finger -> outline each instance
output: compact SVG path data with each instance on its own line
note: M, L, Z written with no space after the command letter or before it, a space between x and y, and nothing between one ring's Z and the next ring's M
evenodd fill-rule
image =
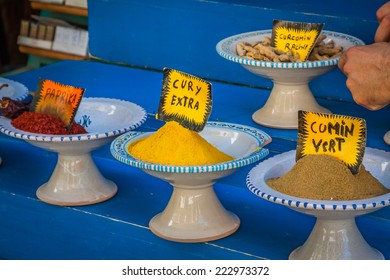
M378 9L376 13L376 16L379 22L381 22L384 17L389 14L390 14L390 1L387 2Z
M346 63L346 56L344 52L340 57L338 63L338 68L342 71L343 71L345 63Z
M374 38L375 42L389 42L390 40L390 14L389 14L385 16L384 16L381 21L378 27Z

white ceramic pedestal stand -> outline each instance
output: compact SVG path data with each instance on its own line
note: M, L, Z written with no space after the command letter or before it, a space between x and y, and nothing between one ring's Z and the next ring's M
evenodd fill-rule
M107 200L115 195L117 191L117 185L103 177L92 159L91 152L96 149L108 143L112 140L113 136L110 137L90 139L82 141L72 140L74 141L46 141L26 140L26 142L43 149L58 153L58 158L55 168L48 182L39 187L36 194L39 199L47 203L64 206L74 206L87 205L101 202Z
M72 206L87 205L101 202L109 199L115 195L117 191L117 187L115 183L106 179L103 177L93 161L90 153L78 155L71 155L59 154L56 166L48 182L39 187L36 194L39 199L47 203L51 204L67 206Z
M173 187L173 192L165 209L150 220L149 225L152 232L158 236L165 239L178 242L204 242L219 239L231 235L239 228L240 220L236 215L226 210L218 199L213 186L216 181L233 173L239 168L258 161L268 155L269 151L263 147L271 141L270 136L260 130L246 126L219 122L208 122L203 130L199 134L218 149L232 156L234 160L208 165L198 165L180 166L156 164L136 159L129 153L127 147L133 143L149 136L155 132L129 132L115 139L111 144L111 153L118 160L131 166L138 167L150 175L170 183Z
M156 216L150 221L149 226L152 232L158 236L165 239L180 242L202 242L214 240L222 238L232 234L239 228L240 222L239 218L234 214L228 211L223 207L215 193L213 185L216 179L227 175L228 172L207 173L191 174L170 174L168 179L173 187L173 192L169 201L164 211ZM159 178L164 179L165 175L161 173L146 171L148 173Z
M265 126L286 129L296 129L298 125L298 111L301 110L322 113L331 113L330 110L323 107L318 104L309 88L308 83L303 82L302 84L294 83L285 83L274 80L274 85L267 101L265 105L254 113L253 112L252 119L257 123ZM298 74L296 80L300 79Z
M39 199L47 203L64 206L75 206L92 204L108 200L116 194L117 190L116 184L104 178L99 171L92 158L91 152L109 143L116 137L141 125L146 119L146 111L141 107L131 102L108 98L83 98L75 117L75 122L83 125L88 132L83 134L57 135L31 133L17 129L11 124L11 120L0 117L0 131L7 135L24 140L32 145L58 154L57 164L48 182L39 187L36 194Z
M290 63L265 63L265 67L252 66L254 65L240 64L247 70L261 77L267 78L273 81L273 87L267 100L264 106L255 112L252 116L253 121L261 125L283 129L297 129L298 125L298 111L301 110L322 113L331 113L329 110L319 105L309 87L310 81L330 71L335 68L336 58L331 63L325 64L318 68L314 62Z
M355 221L355 217L369 213L390 205L390 192L381 196L358 200L337 201L329 200L314 200L290 196L276 191L266 184L266 179L279 177L289 171L295 165L295 157L296 151L292 150L265 160L252 169L247 176L247 185L250 191L256 195L273 203L280 204L302 213L316 217L316 223L310 235L303 245L294 250L290 255L289 259L319 259L324 260L329 259L333 260L346 259L383 259L383 254L371 247L364 239L356 225ZM366 147L363 163L366 169L385 186L389 186L390 178L388 175L390 171L390 153Z
M289 255L289 259L294 260L305 260L310 259L325 260L336 260L351 259L355 260L362 259L381 260L385 258L380 252L368 244L361 234L355 223L355 216L365 214L372 211L354 211L336 212L326 211L323 213L317 210L305 211L317 217L315 225L309 237L304 244L296 249ZM301 211L296 208L294 210Z

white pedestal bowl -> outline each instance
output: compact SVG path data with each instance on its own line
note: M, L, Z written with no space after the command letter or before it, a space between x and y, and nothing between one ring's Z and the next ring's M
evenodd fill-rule
M384 259L383 255L377 250L369 245L360 232L355 222L355 217L366 214L387 206L390 204L390 193L377 197L359 200L342 201L326 200L314 200L295 197L275 191L266 184L267 179L281 176L291 169L295 163L295 150L293 150L270 158L260 163L250 171L247 177L247 185L250 191L260 197L273 203L280 204L302 213L316 217L316 223L310 235L304 244L296 249L289 255L289 259L317 259L321 260L362 259ZM390 153L376 149L366 148L363 163L368 171L383 184L388 187L390 184Z
M46 150L58 153L58 158L56 166L48 182L39 187L36 194L40 200L50 204L69 206L75 206L92 204L104 201L115 195L117 191L117 187L115 183L103 177L92 159L91 152L111 142L115 137L140 126L146 119L146 113L143 108L131 102L108 98L83 98L74 121L86 127L88 134L65 135L34 134L17 129L12 126L11 120L0 116L0 132L15 138L22 139L31 144Z
M7 86L2 87L0 91L0 100L4 97L8 97L12 99L12 100L21 101L27 98L28 94L28 90L26 86L18 82L8 79L0 77L0 86L5 85ZM1 155L0 157L0 166L2 162L2 160ZM1 114L1 109L0 112Z
M332 70L337 66L339 57L322 61L291 63L293 62L266 62L238 56L236 52L236 44L241 41L252 43L263 40L264 37L271 37L273 30L262 30L235 35L222 40L217 44L216 49L219 55L228 60L238 63L247 70L259 76L273 80L273 87L266 103L262 108L253 113L252 118L256 123L266 126L284 129L296 129L298 124L297 113L300 110L310 111L322 113L330 113L330 111L318 104L309 88L309 82L314 79ZM322 31L328 38L324 41L333 40L336 46L342 46L345 51L350 47L364 44L362 41L354 37L340 33L329 31Z
M0 77L0 86L5 85L7 86L2 87L0 91L0 100L4 97L8 97L13 100L20 101L21 101L27 98L28 94L28 90L26 86L16 81Z
M241 125L215 122L209 122L200 134L210 143L222 151L234 157L234 160L218 164L201 166L178 166L162 165L139 161L129 154L126 147L135 141L139 140L152 134L154 132L129 132L115 139L111 145L111 152L116 159L128 165L137 167L149 174L170 183L173 187L173 193L164 211L152 218L149 224L151 231L158 236L165 239L178 242L204 242L219 239L232 234L239 228L240 222L238 217L224 208L214 191L213 185L218 179L229 175L241 167L258 161L268 155L268 150L263 147L272 140L267 134L257 129Z

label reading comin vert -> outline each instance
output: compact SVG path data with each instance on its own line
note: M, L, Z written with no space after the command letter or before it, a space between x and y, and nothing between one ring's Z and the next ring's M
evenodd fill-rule
M164 68L164 72L163 83L157 117L158 119L166 121L175 121L181 124L182 126L195 131L201 131L204 127L211 113L212 106L211 83L208 82L198 77L172 69Z
M325 154L333 156L344 162L354 175L359 171L360 165L363 159L366 143L366 123L364 119L348 116L299 111L298 114L298 138L296 154L296 160L310 154Z
M291 51L294 56L298 52L301 61L305 61L308 57L312 50L323 28L324 24L322 23L312 23L294 22L279 20L274 20L273 23L272 36L271 40L272 42L272 46L284 52Z
M37 112L49 114L57 116L62 120L66 128L69 130L73 124L73 120L78 108L85 90L85 89L63 84L50 80L44 79L40 79L38 85L37 91L33 99L32 103L32 107L36 113Z

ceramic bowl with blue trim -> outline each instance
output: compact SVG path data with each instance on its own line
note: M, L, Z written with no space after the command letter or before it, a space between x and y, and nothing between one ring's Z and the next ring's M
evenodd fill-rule
M330 113L330 111L317 103L308 85L310 81L336 68L338 63L339 57L318 61L292 62L267 62L239 56L236 52L236 46L239 41L247 42L251 44L256 42L263 41L265 36L271 38L272 30L261 30L236 35L226 38L217 43L216 48L217 53L224 58L240 65L250 72L261 77L272 80L273 86L269 97L265 105L252 114L252 119L257 123L265 126L286 129L296 129L298 124L297 112L300 110L311 111L323 113ZM344 51L353 46L364 45L363 41L355 37L346 34L324 30L321 34L326 35L325 44L330 40L334 42L336 47L341 46Z
M0 77L0 101L3 97L7 97L12 99L13 100L20 101L25 100L28 96L28 90L26 86L18 82L8 79ZM0 159L0 166L2 162L1 156ZM1 114L1 108L0 110L0 116Z
M267 179L279 177L291 169L295 164L295 157L296 151L293 150L267 159L252 169L248 175L247 180L248 188L255 194L269 201L287 206L292 208L333 212L358 211L375 210L390 205L390 192L381 196L358 200L348 200L344 201L332 200L315 200L295 197L281 193L271 188L265 183ZM388 152L367 147L363 161L365 168L386 187L390 189L390 153Z
M293 210L316 217L316 224L309 238L304 245L296 249L289 257L293 259L383 259L383 255L375 249L369 246L360 233L355 223L355 217L375 211L390 205L390 192L380 196L357 200L316 200L297 197L279 192L267 185L266 180L273 178L279 177L288 172L295 164L295 159L296 151L292 150L267 159L256 166L248 173L246 181L248 189L254 194L267 201L285 206ZM390 153L385 151L366 147L363 164L367 170L387 188L390 188Z
M4 97L8 97L13 100L20 101L25 100L28 96L28 90L26 86L19 82L9 79L0 77L0 99Z
M25 140L33 144L40 145L39 142L46 146L46 144L58 142L64 144L68 142L90 142L94 140L108 141L114 137L137 128L145 122L147 115L145 110L138 105L128 101L110 98L104 98L84 97L80 104L74 120L85 128L87 132L86 134L62 135L43 134L27 132L16 128L11 124L11 120L0 116L0 132L13 137Z
M271 141L271 137L261 130L247 126L235 124L219 122L208 122L203 130L199 134L211 144L223 152L235 158L234 160L229 161L216 164L200 166L181 166L157 164L138 160L127 152L127 147L133 143L149 136L155 132L137 132L135 131L129 132L115 139L111 145L111 152L116 159L126 164L137 167L146 171L152 171L172 173L207 173L219 171L223 171L236 169L258 161L268 155L268 150L263 148L267 144Z
M218 122L208 122L205 127L199 134L211 144L223 152L235 158L234 160L211 165L195 166L179 166L155 164L138 160L127 152L127 146L148 136L155 132L128 132L116 138L111 144L111 152L114 157L121 162L139 168L149 174L170 183L174 189L171 197L164 211L153 217L149 223L149 227L154 234L165 239L178 242L204 242L222 238L234 233L240 225L240 219L234 214L224 208L213 189L213 185L218 179L229 175L239 168L259 161L268 155L269 150L263 147L271 141L271 137L259 129L237 124Z
M240 64L243 66L250 66L267 69L294 69L294 71L301 69L308 69L330 67L338 65L339 56L324 60L297 62L270 62L252 59L247 57L240 57L236 52L236 46L238 42L247 42L251 44L256 42L263 41L265 36L271 38L272 34L272 30L262 30L258 31L248 32L228 37L220 41L216 47L218 54L226 59ZM337 32L324 30L321 34L326 35L325 44L331 40L334 42L336 47L341 46L345 50L353 46L364 45L363 41L355 37L345 34ZM253 71L262 71L258 73L266 75L268 72L253 68Z

